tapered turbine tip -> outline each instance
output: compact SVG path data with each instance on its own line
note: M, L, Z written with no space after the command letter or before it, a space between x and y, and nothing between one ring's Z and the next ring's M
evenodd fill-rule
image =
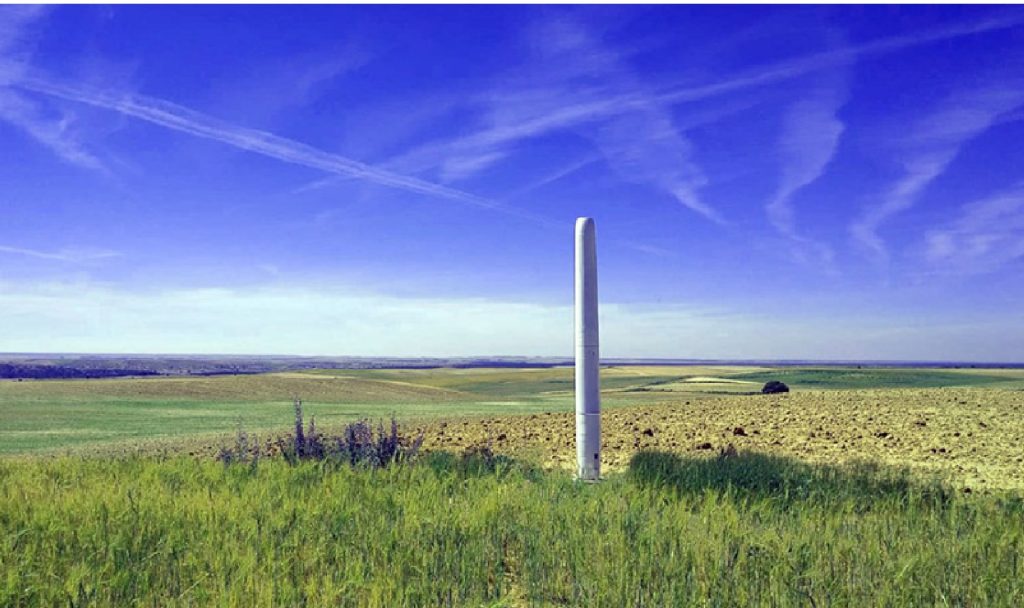
M587 217L579 217L576 221L575 227L577 235L581 235L588 231L592 232L594 229L594 219Z

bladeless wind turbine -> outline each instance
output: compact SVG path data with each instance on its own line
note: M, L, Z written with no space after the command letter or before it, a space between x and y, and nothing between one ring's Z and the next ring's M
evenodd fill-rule
M592 481L600 478L600 395L599 372L599 337L595 224L593 219L582 217L576 219L575 230L575 380L577 475L579 480Z

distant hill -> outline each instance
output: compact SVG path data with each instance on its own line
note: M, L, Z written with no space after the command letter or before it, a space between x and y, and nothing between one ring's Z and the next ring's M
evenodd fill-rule
M316 369L426 369L444 367L468 368L479 367L542 368L571 364L571 360L559 359L540 359L520 357L475 359L471 358L403 358L341 357L228 356L94 355L28 354L0 354L0 378L12 379L79 378L94 378L154 375L203 375L248 374Z
M184 355L38 354L0 353L0 378L12 379L81 378L99 378L124 376L248 374L316 369L405 369L458 368L545 368L572 365L573 359L566 357L455 357L450 358L384 357L312 357L269 355ZM664 359L636 359L604 358L601 364L618 366L637 365L731 365L781 367L797 366L842 367L981 368L1022 368L1024 364L1016 363L863 361L800 361Z

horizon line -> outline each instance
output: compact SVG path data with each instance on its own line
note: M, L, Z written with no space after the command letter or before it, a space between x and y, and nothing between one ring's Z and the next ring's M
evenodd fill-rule
M154 358L169 357L207 359L225 358L252 359L287 358L291 359L381 361L409 361L432 362L453 361L470 362L477 361L483 363L497 361L546 363L552 366L573 364L574 358L570 355L451 355L408 356L398 355L375 356L369 355L325 355L214 353L149 353L71 352L0 352L0 363L5 362L5 357L99 357L103 358L134 357ZM769 364L788 366L808 364L837 366L846 365L911 366L959 366L1024 367L1024 361L946 360L878 359L787 358L781 359L751 358L698 358L676 357L601 357L601 364L621 365L665 364L683 366L692 366L713 364L722 365L734 364L739 365Z

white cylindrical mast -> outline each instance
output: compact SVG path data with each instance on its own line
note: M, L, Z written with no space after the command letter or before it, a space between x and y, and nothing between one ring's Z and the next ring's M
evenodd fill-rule
M600 473L600 411L598 310L595 224L592 218L578 218L575 227L575 394L576 416L577 472L579 480L598 480Z

